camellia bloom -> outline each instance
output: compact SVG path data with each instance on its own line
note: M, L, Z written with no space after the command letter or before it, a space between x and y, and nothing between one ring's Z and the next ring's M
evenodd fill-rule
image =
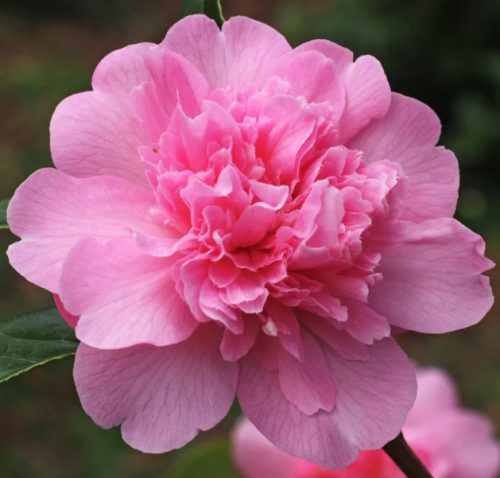
M322 465L343 466L352 461L360 449L378 449L398 433L415 398L415 369L391 336L391 327L434 333L464 328L480 321L493 302L488 280L480 274L490 267L481 238L451 218L457 200L458 172L455 155L436 145L440 132L440 121L428 107L413 99L392 93L379 61L367 55L354 60L351 51L327 41L312 41L294 49L272 28L247 18L231 18L221 29L205 16L189 16L172 27L159 45L145 43L128 46L105 57L93 72L92 90L69 97L58 106L51 121L51 149L55 168L36 171L16 192L7 212L12 231L22 238L7 251L12 265L27 279L57 295L81 342L73 370L77 389L85 411L103 428L121 425L124 441L145 452L162 452L183 446L201 430L210 429L225 416L236 394L246 415L268 438L285 451Z
M438 369L423 369L417 373L418 391L416 401L403 428L404 435L410 445L426 466L434 478L495 478L500 470L500 445L495 440L491 424L486 418L474 412L459 407L456 390L446 373ZM285 454L274 446L247 420L240 420L233 433L233 453L236 464L247 478L405 478L405 476L383 450L362 451L355 462L347 468L335 470L326 469Z

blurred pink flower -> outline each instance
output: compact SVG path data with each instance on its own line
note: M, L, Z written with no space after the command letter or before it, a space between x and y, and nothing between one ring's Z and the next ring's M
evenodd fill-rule
M438 369L423 369L417 373L418 392L416 401L408 416L403 432L411 447L428 468L434 478L495 478L500 470L500 445L495 439L491 423L484 417L472 411L464 409L459 406L455 387L446 373ZM362 451L354 463L347 468L335 470L326 469L285 454L268 441L247 419L242 419L235 428L233 434L233 457L240 471L248 478L406 478L383 450Z
M146 452L162 452L183 446L201 430L210 429L225 416L236 394L245 413L269 439L286 451L323 465L342 466L353 460L359 449L379 448L398 433L415 396L414 368L391 336L391 327L434 333L464 328L478 322L492 305L491 289L481 273L490 267L482 239L452 218L457 198L458 170L455 155L436 145L441 123L431 109L416 100L392 93L380 63L369 55L354 60L351 51L327 41L312 41L294 49L273 28L240 16L226 22L221 30L205 16L191 16L173 26L159 45L145 43L128 46L105 57L92 75L93 90L66 98L56 109L50 126L52 155L56 168L37 171L16 191L7 214L12 231L22 238L7 251L12 265L29 280L59 296L75 329L81 343L75 360L75 382L84 409L102 427L122 426L123 437L130 445Z

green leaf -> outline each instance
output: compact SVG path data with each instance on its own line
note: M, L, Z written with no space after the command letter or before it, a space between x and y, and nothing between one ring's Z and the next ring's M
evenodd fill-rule
M239 476L234 467L232 461L229 442L226 440L217 440L219 441L203 442L199 441L180 457L166 476L170 478L191 478L195 476L202 476L205 478L236 478Z
M224 21L220 0L184 0L182 9L181 14L182 17L189 15L196 14L204 14L213 20L221 27Z
M73 331L63 320L55 307L43 310L32 312L12 318L0 321L0 383L43 364L75 354L78 343Z
M7 219L6 216L9 200L0 200L0 229L8 229Z

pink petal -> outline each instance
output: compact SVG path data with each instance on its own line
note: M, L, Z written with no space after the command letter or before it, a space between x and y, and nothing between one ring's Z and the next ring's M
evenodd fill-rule
M362 343L370 345L377 341L390 336L391 330L388 322L386 318L377 313L370 307L362 302L345 298L341 301L348 307L348 319L345 324L345 330L354 338Z
M119 96L114 97L99 91L79 93L66 98L57 107L50 122L50 145L53 161L57 168L73 176L82 177L101 175L113 175L131 180L140 184L146 184L146 177L143 164L139 159L137 147L148 142L139 122L132 111L130 101Z
M215 23L203 15L194 15L182 19L169 30L162 44L173 51L180 54L186 58L201 71L212 88L223 88L230 86L238 89L253 83L261 84L268 78L280 58L289 51L290 47L284 37L275 30L268 26L255 20L243 17L233 17L224 23L221 33Z
M391 92L390 87L380 62L373 57L367 55L359 57L354 63L345 69L343 76L346 92L346 105L340 123L340 142L344 144L354 137L373 120L385 117L391 102Z
M233 226L231 234L231 239L232 245L236 248L244 248L252 246L256 244L266 237L271 227L275 223L276 217L276 213L271 207L264 203L255 203L246 208Z
M174 344L187 339L198 325L185 303L175 291L175 282L170 273L168 260L149 256L145 254L129 239L111 241L103 245L92 239L84 239L73 248L65 262L61 278L61 296L66 308L73 314L80 316L76 331L77 337L89 346L105 349L123 348L138 344L150 344L160 346Z
M393 93L390 107L386 117L373 123L354 139L350 146L363 151L365 160L369 162L379 161L383 159L398 162L403 165L403 172L407 179L406 192L401 213L402 219L419 220L452 216L455 210L458 192L459 177L457 160L452 152L441 148L434 148L440 134L440 121L432 109L417 100Z
M63 261L71 248L81 237L92 236L104 240L115 237L130 237L134 231L155 235L163 232L161 225L151 220L148 213L153 204L153 196L149 191L120 178L100 177L77 179L53 169L42 169L30 176L17 190L9 205L8 219L12 232L23 239L9 247L8 254L12 266L30 281L55 293L59 291L59 278Z
M255 344L260 329L259 326L259 322L252 317L245 317L244 322L244 327L242 333L238 334L235 334L227 328L224 333L220 348L224 360L234 362L239 360L249 352Z
M283 394L289 402L293 404L303 413L311 416L320 410L331 411L335 404L335 397L336 391L327 360L316 338L305 331L302 335L304 344L301 362L284 349L280 349L279 360L279 382Z
M304 97L309 102L319 102L328 101L334 108L334 115L335 119L340 118L344 109L345 99L345 92L343 83L338 74L337 68L334 62L318 52L312 51L308 51L300 52L294 51L284 58L277 70L278 75L289 83L290 89L288 93L294 96Z
M212 88L225 85L227 82L227 69L224 50L224 41L223 36L215 22L204 15L191 15L179 21L169 29L161 45L181 55L191 62L205 77Z
M224 37L225 59L228 66L228 79L230 85L239 89L250 84L261 85L268 78L278 62L284 54L288 53L291 49L286 39L277 31L265 24L246 17L233 17L223 24L222 31Z
M370 357L366 362L346 361L325 349L337 393L335 407L331 413L320 412L311 416L305 415L286 399L280 387L278 373L262 369L251 354L242 359L241 374L238 391L239 400L245 414L270 441L285 452L324 466L335 468L346 466L354 460L359 450L379 448L398 434L414 399L416 390L414 368L408 359L392 339L386 339L370 347Z
M311 146L316 127L316 118L308 109L302 108L298 99L287 96L276 96L265 107L261 118L262 126L262 131L256 144L257 152L267 163L266 169L274 175L273 181L277 183L288 183L296 177L300 161Z
M232 436L232 448L233 458L239 470L243 473L246 478L292 478L295 469L299 462L297 459L279 450L261 434L249 420L241 419L234 429Z
M55 304L59 312L65 321L74 329L78 323L79 317L69 313L65 308L59 296L60 295L55 294L53 295Z
M319 52L334 62L336 68L339 73L343 71L347 67L353 63L353 53L348 49L328 40L319 39L317 40L313 40L300 45L293 51L297 52L314 51Z
M141 346L117 350L104 350L94 349L83 344L78 349L75 361L74 374L75 383L83 408L97 424L105 428L121 425L123 439L131 446L144 452L160 453L181 447L194 438L200 430L208 430L217 424L227 413L233 400L237 382L238 365L223 361L218 350L220 335L217 327L203 326L187 340L179 344L165 347Z
M92 79L92 85L93 89L109 94L113 96L120 95L127 95L136 86L149 79L150 76L145 64L145 60L149 51L156 46L154 43L138 43L113 51L107 55L100 61L95 70Z
M442 333L471 326L482 319L493 303L493 298L488 278L480 274L492 267L493 263L484 257L484 242L482 238L453 219L436 219L417 224L402 222L385 232L377 249L388 248L383 252L380 271L384 278L370 290L370 305L379 313L385 316L390 324L409 330L430 333Z
M189 61L165 48L157 47L148 52L145 60L151 79L134 90L132 97L135 112L140 119L145 130L153 142L157 142L162 134L168 127L170 117L175 108L180 107L187 116L193 117L201 113L201 101L206 97L208 90L208 84L203 76Z

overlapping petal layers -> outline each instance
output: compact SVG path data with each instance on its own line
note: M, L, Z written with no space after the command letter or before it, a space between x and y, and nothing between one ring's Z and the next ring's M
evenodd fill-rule
M22 239L9 249L10 263L29 280L54 293L82 343L75 366L76 385L86 411L102 426L122 425L124 440L143 451L162 452L179 446L223 417L235 393L255 425L285 451L328 466L342 466L353 460L359 449L379 447L397 434L415 397L414 370L391 336L391 327L435 333L466 327L479 321L493 303L487 279L480 274L489 268L482 239L452 219L457 196L458 170L454 154L436 145L440 132L439 120L429 108L415 100L392 93L380 63L370 55L354 60L350 51L328 41L313 41L294 49L272 28L247 18L235 17L221 28L204 16L191 16L173 26L162 43L132 45L111 53L100 62L93 76L93 90L67 98L56 109L51 124L51 148L55 168L36 172L16 192L8 210L9 226Z

